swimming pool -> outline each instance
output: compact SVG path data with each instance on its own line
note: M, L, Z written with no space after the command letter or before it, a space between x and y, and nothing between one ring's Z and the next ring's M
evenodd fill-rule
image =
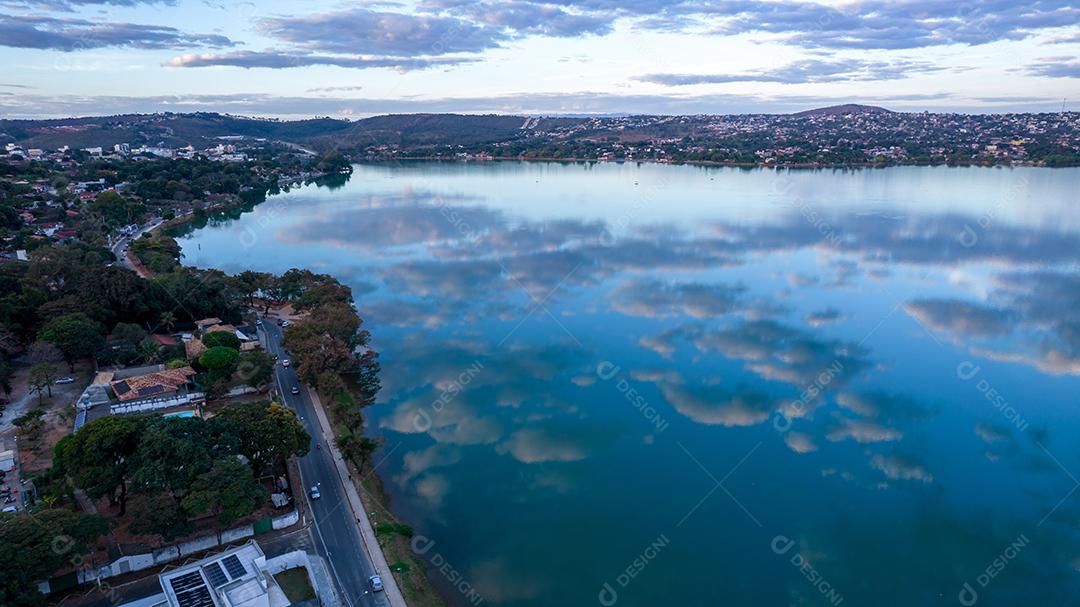
M187 418L196 417L197 413L194 411L187 410L189 411L182 411L163 415L162 417L169 418L177 417L180 418Z

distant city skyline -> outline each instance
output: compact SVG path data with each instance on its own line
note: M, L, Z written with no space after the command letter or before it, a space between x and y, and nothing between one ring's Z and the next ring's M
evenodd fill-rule
M350 117L413 112L548 114L671 114L788 112L848 102L879 105L900 111L1038 112L1080 109L1080 7L1069 1L1003 2L813 2L641 0L426 0L399 2L225 2L218 0L0 0L0 51L5 69L0 81L0 116L11 118L56 117L137 112L204 111L287 118L318 116Z

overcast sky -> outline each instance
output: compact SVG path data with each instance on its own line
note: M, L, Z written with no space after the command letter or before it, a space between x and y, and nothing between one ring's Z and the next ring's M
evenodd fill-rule
M180 0L0 0L0 116L21 117L198 110L285 117L321 115L358 117L382 113L433 111L562 114L786 112L855 101L911 111L1052 111L1080 109L1080 6L1076 1L933 1L779 2L755 0L435 0L371 2Z

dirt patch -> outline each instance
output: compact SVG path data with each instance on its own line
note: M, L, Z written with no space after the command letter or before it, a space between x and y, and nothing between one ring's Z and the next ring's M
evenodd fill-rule
M53 447L61 438L72 432L75 414L74 404L94 376L91 362L85 361L76 364L75 373L69 373L66 365L57 365L57 377L74 377L76 382L51 385L52 396L47 392L40 398L40 406L45 412L42 417L43 425L38 438L28 440L12 422L18 417L39 406L38 394L30 394L27 389L26 380L29 373L29 366L21 366L17 369L12 401L7 407L0 425L0 435L9 438L19 437L18 444L21 467L24 473L32 473L52 468Z

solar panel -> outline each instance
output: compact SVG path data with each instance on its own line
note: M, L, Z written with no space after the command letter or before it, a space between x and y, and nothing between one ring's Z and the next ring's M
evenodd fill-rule
M113 386L114 390L118 396L124 395L131 390L130 386L125 382L119 382Z
M203 571L209 581L211 587L216 588L227 582L228 579L218 562L213 562L203 567Z
M207 587L198 571L189 573L171 578L169 582L176 596L179 607L214 607L214 602Z
M164 392L164 387L160 385L156 385L154 386L150 386L143 388L139 389L138 393L141 395L148 395L160 393Z
M187 591L199 586L204 586L203 580L198 572L191 572L186 574L180 575L170 579L169 582L175 592L180 592Z
M236 579L243 576L246 572L245 568L236 555L230 555L221 561L224 565L232 579Z

